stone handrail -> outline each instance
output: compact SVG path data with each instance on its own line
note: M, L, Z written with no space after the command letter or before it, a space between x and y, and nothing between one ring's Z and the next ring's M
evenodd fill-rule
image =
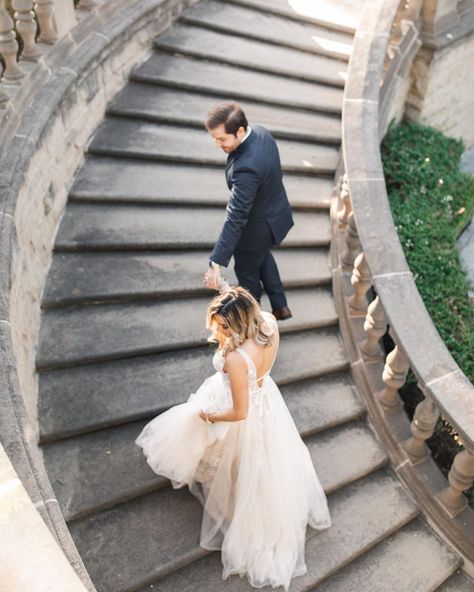
M9 592L52 591L94 589L68 530L46 473L38 444L37 401L38 378L35 368L35 356L39 330L41 295L51 260L55 234L67 200L68 191L75 173L82 163L90 137L104 117L107 104L126 83L130 70L149 56L154 39L169 26L193 0L82 0L76 10L72 0L42 0L13 0L14 19L24 52L17 60L17 43L12 19L1 0L0 17L0 52L6 67L0 82L0 171L0 523L2 535L0 539L0 590L6 585ZM42 30L37 40L33 7ZM16 567L10 560L13 548L18 551ZM74 580L74 572L68 571L64 555L79 577ZM66 28L64 14L67 9L71 18ZM50 580L44 567L50 567ZM64 573L64 581L55 577ZM10 564L8 573L2 568Z
M340 185L332 207L333 231L334 236L332 257L335 291L343 336L348 344L356 383L366 399L373 422L390 455L396 471L418 500L428 520L462 555L472 571L474 564L474 516L463 493L472 486L474 478L474 387L456 364L436 330L417 289L403 252L391 215L380 154L380 142L389 121L400 109L400 98L406 90L406 81L411 61L420 44L419 36L422 2L400 2L396 0L372 0L367 2L355 37L343 102L343 160ZM432 460L425 441L432 436L440 415L457 433L464 448L455 457L447 482ZM417 407L411 425L404 414L397 391L403 386L410 368L425 398ZM379 341L388 327L395 346L385 359ZM368 306L367 294L372 287L375 297Z

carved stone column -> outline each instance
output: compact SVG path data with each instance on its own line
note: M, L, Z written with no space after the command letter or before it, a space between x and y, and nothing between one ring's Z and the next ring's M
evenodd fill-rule
M53 0L36 0L35 5L36 13L39 21L40 33L39 40L44 43L53 44L57 41L58 37L54 24L54 9Z
M367 301L366 294L371 286L371 276L364 253L362 251L355 259L353 272L351 278L351 283L354 288L354 294L350 297L348 302L351 312L358 316L365 316L367 309Z
M463 492L470 488L474 481L474 455L467 450L465 450L456 455L453 464L449 473L448 478L450 485L437 496L439 501L452 517L456 516L460 512L467 506L467 499L463 496Z
M352 268L356 257L360 248L360 242L359 240L353 212L351 212L348 217L348 222L345 237L345 249L342 256L341 261L344 267Z
M8 83L16 83L25 76L25 72L18 67L17 59L18 45L15 34L13 21L5 8L0 8L0 53L3 57L5 62L5 69L3 75L3 80Z
M12 5L15 11L14 16L16 23L16 28L23 41L23 50L21 54L21 59L36 62L42 54L36 43L35 39L37 30L37 26L33 9L33 4L32 0L13 0Z
M5 108L7 103L8 103L10 97L8 95L2 88L0 84L0 110Z
M370 304L368 307L366 319L364 323L364 329L367 333L367 337L360 348L363 354L369 358L378 358L381 352L380 350L379 341L386 331L387 323L382 304L378 295Z
M347 176L345 173L342 178L341 186L340 191L340 201L342 202L342 206L341 210L337 213L338 224L339 229L345 229L347 225L349 216L352 211L352 205L350 197L349 188L347 181Z
M426 445L425 441L433 435L439 416L439 410L429 395L417 405L413 419L410 426L413 436L404 442L403 446L413 464L421 462L429 456L429 451Z
M390 410L398 407L400 403L398 395L398 390L405 384L406 378L409 368L409 362L403 351L396 345L392 351L387 356L382 377L385 386L385 390L381 391L377 398L385 410Z

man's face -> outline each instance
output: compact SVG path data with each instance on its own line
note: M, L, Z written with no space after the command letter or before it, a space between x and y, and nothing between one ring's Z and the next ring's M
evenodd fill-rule
M226 153L230 153L236 150L240 145L241 141L245 135L246 131L242 126L237 131L236 135L232 134L226 132L224 124L222 124L217 127L212 129L208 129L210 135L214 138L216 146L221 149Z

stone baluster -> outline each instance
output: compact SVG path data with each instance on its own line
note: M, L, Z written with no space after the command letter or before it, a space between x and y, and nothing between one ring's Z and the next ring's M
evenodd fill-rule
M342 203L342 209L337 213L338 225L339 229L345 229L347 226L349 216L352 211L352 206L347 178L345 173L342 178L340 193L340 199Z
M91 10L97 6L98 4L97 0L80 0L79 4L79 8L85 9L87 10Z
M25 75L25 72L18 66L17 59L18 45L14 30L14 24L8 12L5 8L0 8L0 53L3 57L5 62L5 69L3 73L3 81L9 83L16 83L22 79Z
M5 108L7 103L8 103L10 97L8 95L2 88L0 85L0 110Z
M39 41L44 43L53 44L57 41L58 37L54 24L54 9L53 0L36 0L35 5L36 13L38 18L40 31Z
M409 362L403 351L396 345L392 351L387 356L382 378L385 388L377 397L385 410L390 410L398 407L400 402L398 395L398 390L405 384L406 378L409 368Z
M366 294L371 286L371 276L364 253L362 251L355 259L353 272L351 278L351 283L354 289L354 294L349 299L348 303L352 313L358 316L365 316L367 309L367 301Z
M381 352L380 350L379 341L386 331L387 323L384 310L379 295L369 304L367 312L366 319L364 323L364 329L368 335L360 348L364 355L369 358L378 358Z
M433 435L439 416L439 411L433 400L429 395L425 395L425 399L417 405L410 427L413 436L404 442L403 446L413 464L421 462L429 456L429 452L425 442L428 439Z
M474 481L474 454L467 450L464 450L455 456L453 464L448 475L450 485L437 496L438 500L453 518L467 506L467 501L462 493L471 487Z
M37 26L33 9L33 0L13 0L12 5L15 11L14 16L16 23L16 28L23 41L23 50L21 56L21 58L27 61L37 61L41 55L41 52L36 43L35 39L37 30Z
M345 236L345 249L342 256L341 261L344 267L353 268L354 261L357 255L360 248L360 244L354 218L353 212L351 212L348 217L348 222L346 231Z

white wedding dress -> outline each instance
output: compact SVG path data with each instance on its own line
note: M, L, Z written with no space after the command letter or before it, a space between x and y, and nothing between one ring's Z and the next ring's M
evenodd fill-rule
M229 381L223 370L225 360L218 351L212 360L216 373L208 378L187 401L168 410L146 425L135 442L143 449L152 470L169 478L175 488L187 485L204 506L200 545L208 550L222 550L223 579L232 574L246 575L253 587L271 586L289 588L291 578L306 573L304 554L306 525L321 529L329 527L331 523L325 495L314 469L308 450L301 438L279 390L268 372L258 380L252 358L241 348L236 348L248 364L248 383L249 409L245 421L207 423L198 416L200 410L210 413L227 409L233 405ZM264 315L268 323L278 331L276 322L271 315Z

